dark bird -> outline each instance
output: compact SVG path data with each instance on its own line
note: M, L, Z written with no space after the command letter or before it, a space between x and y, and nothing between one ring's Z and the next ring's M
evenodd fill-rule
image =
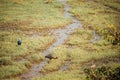
M58 59L58 57L55 57L50 54L46 55L45 58L47 58L51 60L52 59Z
M20 37L17 42L18 45L21 45L22 43L22 41Z

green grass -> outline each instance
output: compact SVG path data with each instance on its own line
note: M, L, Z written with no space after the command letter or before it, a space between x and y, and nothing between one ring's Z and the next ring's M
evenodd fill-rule
M7 65L12 64L12 60L11 57L0 57L0 65Z
M42 72L47 73L47 72L51 72L59 70L59 68L60 68L63 63L64 65L66 58L67 60L67 55L64 53L68 52L65 46L60 46L55 48L54 48L52 52L52 54L54 57L58 57L58 59L54 59L49 61L49 64L46 65L42 71Z
M34 54L34 53L30 55L27 57L28 60L33 63L41 61L44 59L42 55Z
M120 4L119 6L120 2L119 0L113 0L115 1L111 0L105 0L107 1L101 0L101 4L102 3L111 8L112 8L117 11L120 12ZM100 0L97 1L99 2Z
M79 45L80 46L81 44L89 43L90 42L89 40L90 40L93 34L92 34L92 31L91 30L85 29L84 28L78 29L71 34L71 36L69 37L69 41L67 41L67 44L69 44L69 45ZM79 45L80 44L80 45Z
M13 76L20 74L28 69L23 65L17 63L13 65L3 66L0 68L0 79L6 77L8 77L12 75Z
M1 39L0 42L0 52L1 50L0 57L0 64L1 68L0 66L1 73L0 78L2 78L20 74L26 71L27 71L27 70L31 65L31 63L35 63L39 61L43 60L43 56L39 55L38 52L42 52L44 50L48 47L49 47L49 46L52 42L53 44L54 38L53 36L41 36L33 38L34 37L30 37L24 34L13 31L9 32L5 31L2 31L0 34ZM18 37L21 37L22 39L22 45L20 46L17 45L17 41ZM20 63L19 66L23 66L24 70L21 68L15 65L14 63L17 62L17 60L18 61L18 64L20 60L21 65ZM22 59L24 58L26 57L28 62L23 62L21 63ZM12 73L11 69L14 69ZM1 72L6 72L4 73Z
M44 60L43 56L40 54L37 53L41 53L51 45L55 40L51 33L51 30L58 28L62 28L66 25L72 22L71 21L71 20L65 17L63 11L64 6L56 0L50 1L52 0L8 0L1 0L0 5L0 52L0 79L13 80L19 80L19 78L12 78L25 72L29 71L29 69L33 64L41 61ZM98 67L104 64L109 66L110 64L114 64L113 67L117 65L118 64L120 64L116 61L119 60L120 51L120 47L118 45L114 46L112 45L107 41L102 38L99 42L91 43L90 41L93 35L93 29L98 29L103 28L106 26L113 25L118 28L119 28L120 23L119 8L119 3L115 1L111 0L107 1L103 0L94 0L90 1L80 0L67 0L71 7L70 13L71 12L73 16L74 16L84 24L83 28L76 29L69 37L65 42L65 43L53 49L52 54L54 56L59 58L48 61L50 62L45 66L41 72L45 73L47 75L41 77L33 78L33 80L86 80L86 76L84 72L84 67L89 67L93 65L94 63ZM69 61L68 68L66 71L60 71L61 66L65 65L66 61ZM17 41L20 36L22 39L22 45L20 46L17 45ZM106 61L110 61L107 64ZM111 1L113 1L112 3L111 5ZM112 6L112 8L110 7L108 6ZM107 4L107 6L104 5Z
M38 79L43 80L67 80L65 79L70 80L81 80L79 79L84 80L86 79L83 77L79 77L79 75L86 76L84 74L80 74L76 75L75 74L79 72L76 70L72 72L72 73L68 71L62 72L61 71L55 72L53 75L52 73L46 76L45 76L38 78L34 78L31 80L40 80Z
M84 24L84 28L81 28L74 31L67 40L66 43L58 47L53 50L52 54L58 57L58 59L56 60L52 60L44 67L43 72L44 72L48 75L46 76L35 78L32 79L35 80L40 80L38 79L45 80L57 80L55 79L64 80L86 80L86 76L84 72L84 68L86 67L90 67L94 64L98 67L105 64L105 65L110 66L109 64L112 64L110 65L115 66L120 63L118 62L120 53L120 47L111 45L111 43L106 40L103 39L105 38L101 38L101 40L94 43L91 43L90 41L93 35L93 30L98 30L98 29L106 27L106 26L109 27L109 25L113 25L118 28L119 28L120 21L119 23L119 16L120 18L118 11L117 11L114 9L106 6L101 2L111 3L112 0L108 1L101 0L103 1L98 0L94 2L94 0L90 1L79 0L67 0L71 7L71 9L70 11L74 17L75 16L78 19ZM60 70L59 72L60 67L64 64L66 60L68 60L70 61L69 68L65 71L61 72ZM119 5L111 5L114 7L119 8ZM117 4L114 0L113 3L113 4Z
M51 29L59 28L63 28L66 25L72 22L71 21L71 20L65 17L63 11L63 5L56 0L52 1L51 0L48 4L45 0L2 0L0 2L0 52L1 50L0 55L0 79L14 76L19 75L27 71L31 67L33 63L36 63L41 61L44 59L42 55L38 54L48 48L55 40L55 39L51 34ZM17 42L18 38L22 38L22 45L20 46L17 45ZM25 57L25 62L24 60Z
M16 56L14 57L18 56L22 56L30 53L28 52L31 52L31 50L34 51L42 51L46 49L46 47L47 47L54 41L54 37L50 36L43 36L34 38L26 36L27 35L18 34L15 32L8 32L4 31L6 32L1 32L0 37L1 35L1 42L0 40L1 49L0 47L1 53L0 55L3 56ZM22 39L22 45L20 46L17 45L17 41L18 37L21 37Z
M59 1L53 0L55 1L49 4L47 4L43 1L45 0L29 0L31 1L24 0L20 0L23 2L21 2L18 0L12 0L8 1L6 0L2 0L0 3L1 6L0 11L1 9L0 14L1 18L0 19L0 23L4 25L0 27L3 27L4 29L9 22L9 26L12 27L12 25L16 25L14 26L21 29L39 29L54 28L65 27L63 26L67 24L70 23L70 20L64 16L63 11L63 5L58 2ZM15 3L18 2L19 4Z
M64 80L82 80L86 80L86 75L85 77L84 69L85 67L89 67L93 65L94 64L98 66L96 67L106 64L104 65L115 64L112 66L115 66L120 63L116 62L119 60L119 55L120 55L119 51L119 47L117 46L112 46L109 42L102 40L99 41L95 43L91 43L90 40L91 33L92 31L88 29L77 29L72 33L68 39L65 44L55 48L52 52L53 55L58 57L58 59L52 60L46 65L42 71L46 74L46 76L35 78L32 79L35 80L40 80L38 79L45 80L57 80L55 79ZM65 64L66 61L70 61L69 68L65 71L60 71L60 67ZM76 43L75 40L73 40L78 38L81 37L83 38L79 39L83 41L78 42L80 41L78 40ZM74 37L74 39L72 39L70 38ZM107 61L108 63L105 62ZM86 42L87 40L87 44ZM84 36L85 35L87 36Z
M110 8L103 5L102 2L105 3L110 4L108 3L115 4L119 4L112 0L107 1L103 0L99 0L93 1L95 0L89 1L79 1L79 2L76 0L68 0L68 1L71 5L72 9L70 11L73 15L74 16L84 23L86 24L84 25L91 26L94 28L98 27L102 27L104 28L106 26L113 25L119 28L120 22L119 23L120 19L119 21L120 18L119 13L115 10ZM119 5L115 5L112 7L117 7L119 8L120 6ZM96 2L97 1L99 2Z

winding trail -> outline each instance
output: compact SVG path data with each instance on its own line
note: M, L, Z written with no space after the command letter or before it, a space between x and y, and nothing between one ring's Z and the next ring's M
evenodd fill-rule
M79 19L78 21L75 17L71 16L70 12L69 14L70 7L66 2L65 0L59 0L64 6L64 15L68 18L72 19L72 23L64 27L66 28L62 29L57 29L53 31L53 35L55 36L56 40L56 42L55 42L47 49L42 53L41 52L38 54L43 54L41 55L45 56L49 54L51 54L51 53L53 49L54 48L61 45L62 44L64 44L65 40L69 37L70 33L71 33L75 30L74 29L81 27L82 27L82 25L79 21ZM37 64L34 64L28 73L23 74L19 77L23 80L31 80L31 78L45 75L40 72L44 67L47 63L48 65L48 59L45 59L45 60ZM100 40L102 38L98 35L97 35L95 31L93 31L93 38L89 41L93 43L94 43ZM67 62L62 66L61 65L60 70L63 71L67 69L68 67L69 62Z
M55 42L46 50L42 53L44 56L48 54L52 54L51 53L53 49L54 48L64 43L67 38L69 37L70 33L74 31L74 29L79 28L77 27L82 27L82 24L78 21L80 20L75 19L77 18L72 17L70 13L69 14L70 7L66 2L65 0L59 0L64 6L64 15L68 18L72 19L72 23L64 28L65 29L56 29L53 33L56 38L56 42ZM39 76L42 76L44 74L40 73L40 72L47 63L48 65L48 61L46 58L45 60L37 64L33 65L33 66L28 73L24 74L23 74L19 77L23 80L31 80L31 78ZM63 66L63 69L62 67L59 69L63 70L67 67ZM41 54L40 52L39 54Z

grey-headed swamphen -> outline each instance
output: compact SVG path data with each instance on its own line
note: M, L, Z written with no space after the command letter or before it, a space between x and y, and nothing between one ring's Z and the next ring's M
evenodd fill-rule
M22 41L20 37L17 42L18 45L21 45L22 43Z

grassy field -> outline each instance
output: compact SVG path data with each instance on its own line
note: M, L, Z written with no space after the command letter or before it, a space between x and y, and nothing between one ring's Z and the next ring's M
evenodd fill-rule
M19 29L19 28L24 30L29 29L27 30L32 29L38 29L55 28L62 27L70 22L71 21L66 18L65 18L62 12L63 12L63 5L59 3L55 0L53 1L55 2L48 4L44 2L46 1L42 0L34 0L36 1L32 0L8 0L10 1L6 0L1 0L1 4L0 2L1 8L0 10L1 14L0 12L1 18L0 17L1 26L4 30L6 26L8 30L8 27L12 28L16 27L15 28Z
M117 41L119 44L120 40L120 36L119 38L120 33L119 28L120 30L120 17L119 13L120 15L120 9L119 11L120 7L119 4L120 4L119 0L113 0L115 1L111 0L92 0L88 1L84 0L73 0L75 1L71 0L67 0L70 5L71 5L72 9L70 11L73 15L74 16L78 18L82 23L83 21L83 24L91 29L97 30L97 32L98 32L110 41L112 42L110 43L114 43L114 41Z
M74 17L75 16L78 19L84 24L83 28L78 29L73 32L68 39L65 44L62 45L54 49L52 53L53 55L58 57L58 59L56 60L52 60L45 66L43 72L47 75L39 78L33 78L33 80L40 80L38 79L45 80L57 80L55 79L64 80L86 80L86 76L84 72L85 67L86 68L91 68L93 65L96 68L103 66L116 66L116 65L120 67L119 61L120 59L120 49L119 44L114 46L108 41L102 37L101 38L98 42L92 43L90 41L93 35L93 31L95 30L100 34L98 35L102 35L102 33L99 33L99 29L104 29L104 27L108 27L112 25L117 28L117 31L119 31L119 23L120 25L119 18L120 20L119 11L119 7L120 7L118 2L120 1L116 0L116 1L111 0L107 1L103 0L92 0L88 1L84 0L67 0L70 6L71 6L71 10L70 11ZM66 71L62 71L60 70L61 66L66 64L66 61L70 62L68 66L69 66L67 70ZM112 6L112 8L110 7L109 6ZM107 4L108 6L106 6ZM102 80L101 78L100 80ZM104 78L103 80L105 80ZM103 4L104 3L106 4Z
M86 23L86 25L94 27L103 27L111 25L113 25L117 27L119 27L120 23L119 21L120 17L119 14L119 10L115 10L120 8L118 1L119 3L119 0L114 0L116 1L110 0L105 0L107 1L103 0L93 0L89 1L81 0L80 1L76 0L68 0L68 1L71 5L72 9L70 11L73 15L74 16L75 16L81 21L85 23ZM109 6L115 7L117 9L114 9L110 7ZM108 6L106 6L104 5L107 4ZM104 2L105 4L103 4Z
M55 0L49 3L47 3L47 0L46 1L44 0L0 0L0 79L5 79L3 78L15 76L24 73L22 72L27 72L30 67L35 63L42 61L44 57L39 54L37 54L41 52L48 48L55 40L54 36L51 35L51 31L52 29L61 28L70 23L72 21L70 20L64 16L63 11L63 5L58 2ZM19 37L20 38L22 39L22 45L20 46L17 45L17 41ZM25 62L24 60L25 58Z
M41 53L46 49L55 41L55 37L52 35L51 31L57 28L64 28L64 26L70 24L72 20L65 17L63 12L64 10L64 6L56 0L0 0L0 79L3 80L20 80L18 76L23 73L28 72L30 67L36 63L41 61L45 59L43 55L37 53ZM120 5L119 7L120 1L118 0L67 0L71 8L70 13L75 17L82 22L83 26L82 28L77 28L74 32L70 34L69 38L65 41L65 43L53 49L52 54L54 56L59 58L48 61L50 62L45 66L41 72L45 74L45 76L34 78L31 80L86 80L86 75L84 71L85 68L91 68L95 64L95 68L103 66L103 65L108 66L116 66L116 65L120 67L120 49L119 44L115 45L112 45L108 40L103 37L98 41L93 43L90 41L93 37L93 31L96 30L96 32L100 34L98 35L104 36L99 30L104 28L105 27L106 27L114 26L118 32L120 28ZM22 38L22 45L18 47L17 42L18 38ZM63 65L67 65L67 70L63 71L62 72L61 68Z
M96 68L101 66L106 65L115 64L111 66L119 65L120 66L119 62L120 52L119 53L120 48L117 46L113 46L108 42L104 40L101 40L95 43L92 43L90 42L92 31L91 31L87 29L80 29L82 28L78 29L74 32L71 35L64 45L62 45L54 49L52 53L53 55L58 57L58 59L54 60L52 60L44 67L43 72L47 75L39 78L33 78L33 80L57 80L55 79L64 80L86 80L86 76L84 72L84 70L86 67L90 68L91 66L96 65ZM67 64L68 68L68 69L64 71L61 71L60 69L62 65L66 65L66 62L70 62Z

